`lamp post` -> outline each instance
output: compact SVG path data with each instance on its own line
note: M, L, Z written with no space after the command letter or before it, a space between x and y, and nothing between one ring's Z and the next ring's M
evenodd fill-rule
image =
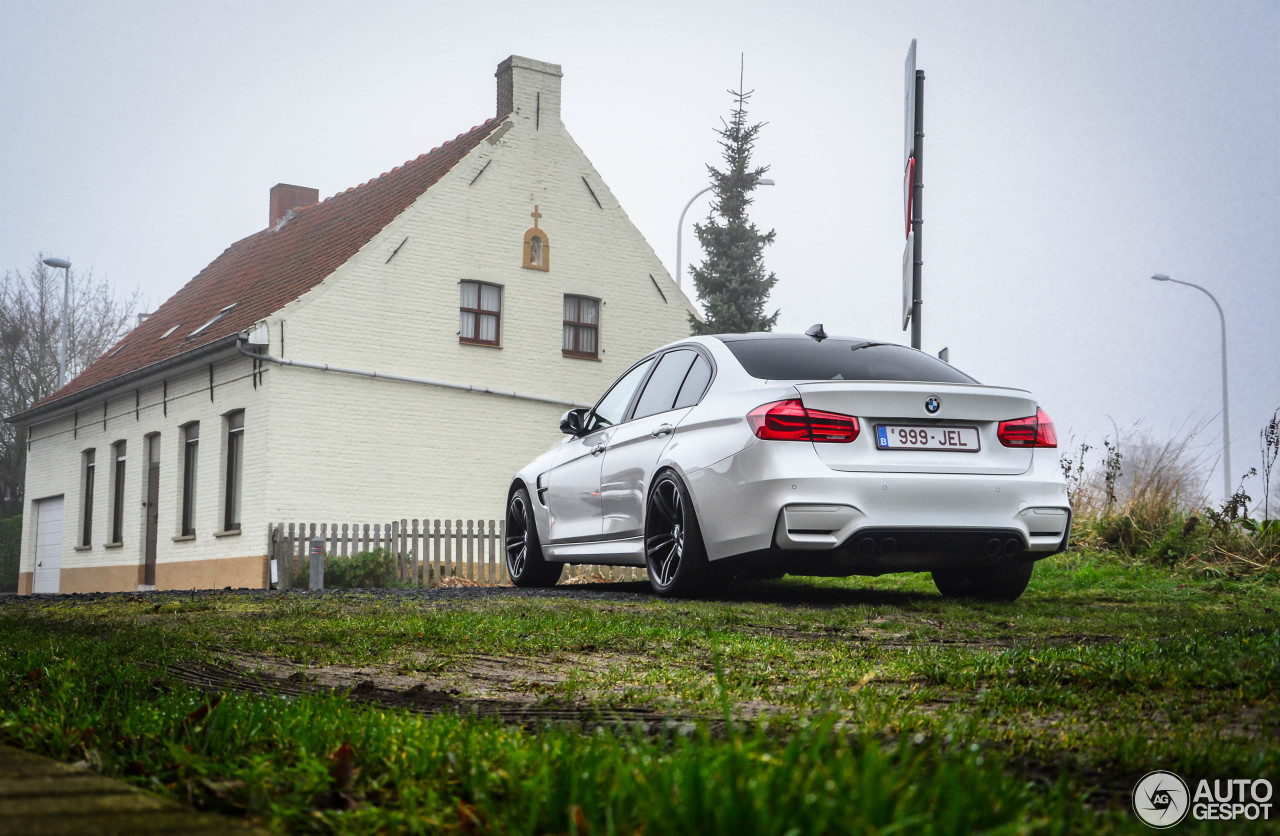
M1221 333L1223 438L1224 500L1232 496L1230 456L1228 378L1227 343L1225 316L1223 310L1217 299L1205 288L1189 282L1173 279L1164 274L1155 274L1151 278L1156 281L1176 283L1195 288L1206 294L1214 304L1220 317Z
M69 269L71 265L69 260L58 258L47 258L42 261L46 266L64 269L64 294L61 321L61 333L59 351L59 364L58 389L62 388L65 382L66 372L66 356L68 337L69 280Z
M688 201L680 214L677 232L676 272L677 286L681 287L683 270L682 257L682 235L685 216L692 203L699 197L714 188L714 186L708 186L695 193ZM771 186L775 184L775 180L768 178L761 178L756 181L757 185Z

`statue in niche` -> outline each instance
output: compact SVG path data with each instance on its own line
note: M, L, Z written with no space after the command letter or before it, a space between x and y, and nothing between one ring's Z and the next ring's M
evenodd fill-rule
M537 205L531 214L534 220L534 225L526 231L524 241L523 267L545 271L549 270L549 240L545 232L539 228L538 222L542 215L539 210Z

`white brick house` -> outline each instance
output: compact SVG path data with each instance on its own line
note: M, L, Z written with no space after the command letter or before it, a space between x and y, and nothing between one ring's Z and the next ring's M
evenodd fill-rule
M342 521L501 516L508 481L517 468L558 438L558 416L572 403L591 403L631 360L687 333L691 306L560 121L560 67L514 56L498 66L498 117L376 179L317 203L317 191L281 184L272 189L270 226L232 246L78 378L12 420L26 433L28 445L20 592L266 586L269 524L285 520Z

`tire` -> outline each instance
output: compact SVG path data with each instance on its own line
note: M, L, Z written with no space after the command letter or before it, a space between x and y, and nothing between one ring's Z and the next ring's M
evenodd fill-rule
M992 566L963 569L937 570L932 572L934 584L945 598L965 598L988 601L1011 602L1019 598L1027 587L1034 569L1034 562L1026 559L1006 559Z
M563 565L546 561L542 553L532 506L528 492L523 486L510 495L506 513L505 557L508 574L513 584L519 587L549 587L556 584L561 574Z
M644 531L645 560L651 587L659 595L668 597L694 595L704 590L710 573L704 544L694 508L687 489L679 477L672 471L663 471L655 479L646 504Z

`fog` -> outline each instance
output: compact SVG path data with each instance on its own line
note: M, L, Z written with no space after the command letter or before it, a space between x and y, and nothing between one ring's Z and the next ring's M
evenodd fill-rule
M37 252L61 256L126 290L140 287L153 309L233 242L266 226L267 190L278 181L316 187L323 198L378 175L493 116L495 66L513 52L563 66L563 122L673 274L678 214L718 160L716 128L729 113L743 55L752 121L765 122L754 157L778 184L758 191L752 219L778 234L765 259L780 279L772 297L784 331L823 322L827 331L909 343L901 325L903 62L912 37L926 76L922 344L983 381L1032 389L1054 419L1064 443L1146 433L1157 440L1199 425L1207 494L1220 495L1221 387L1219 320L1211 301L1193 288L1150 281L1154 272L1202 285L1222 303L1227 323L1235 475L1258 463L1258 432L1280 404L1280 290L1280 3L1256 2L1040 2L642 3L184 2L2 2L0 160L0 255L7 269L26 269ZM708 211L705 196L690 209L683 248L686 263L701 258L691 225Z

